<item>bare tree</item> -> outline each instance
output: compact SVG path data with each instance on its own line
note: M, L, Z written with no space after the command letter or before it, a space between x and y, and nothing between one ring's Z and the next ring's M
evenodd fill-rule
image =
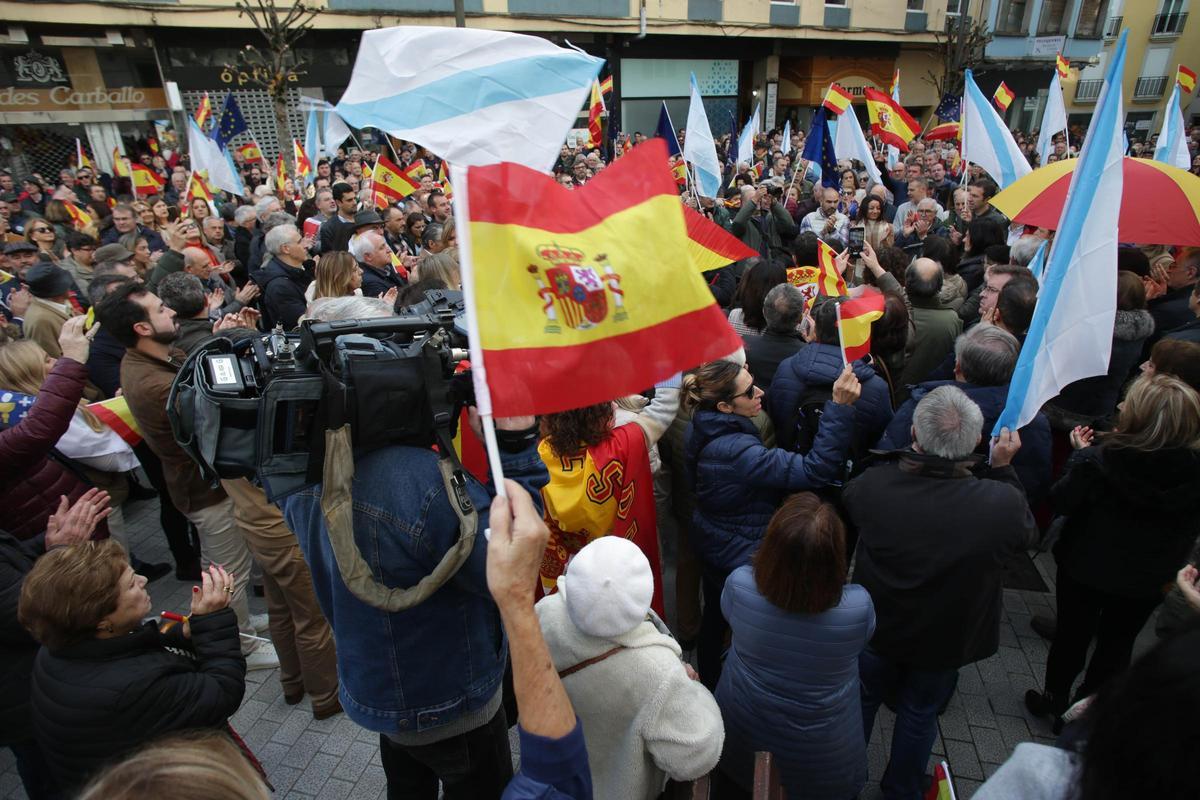
M964 87L964 70L977 68L983 61L986 47L993 37L985 25L965 14L947 17L946 29L935 33L937 43L936 50L941 66L940 74L930 69L923 80L934 87L939 98L946 94L961 95Z
M287 93L290 83L295 83L304 72L306 62L298 57L294 45L311 29L313 20L320 14L322 9L305 5L303 1L292 4L282 13L274 0L239 0L236 5L240 16L246 15L266 41L264 49L249 44L238 53L239 67L249 73L253 82L263 87L271 98L275 117L277 142L289 174L294 174L295 167L292 143L293 137L287 115Z

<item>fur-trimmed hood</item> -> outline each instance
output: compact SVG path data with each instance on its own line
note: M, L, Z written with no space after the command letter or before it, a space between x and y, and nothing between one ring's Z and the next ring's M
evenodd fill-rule
M1150 313L1145 310L1117 310L1114 327L1114 338L1125 341L1134 341L1147 338L1154 332L1155 325L1154 320Z

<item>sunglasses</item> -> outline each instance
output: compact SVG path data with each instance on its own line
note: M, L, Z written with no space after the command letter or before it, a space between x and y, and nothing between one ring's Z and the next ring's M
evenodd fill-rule
M47 227L38 227L33 229L32 228L32 233L36 234L53 232L52 229Z

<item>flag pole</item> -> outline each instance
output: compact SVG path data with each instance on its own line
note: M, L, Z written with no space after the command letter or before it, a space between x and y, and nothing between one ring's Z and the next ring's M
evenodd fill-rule
M843 364L843 368L849 364L846 358L846 347L844 341L843 329L842 326L841 303L837 301L835 309L839 342L839 349Z
M476 408L479 413L493 485L498 496L505 497L504 477L495 430L491 398L479 329L478 309L473 272L472 245L470 233L468 167L451 164L452 182L458 189L453 206L459 249L460 271L465 308L471 369L476 401Z

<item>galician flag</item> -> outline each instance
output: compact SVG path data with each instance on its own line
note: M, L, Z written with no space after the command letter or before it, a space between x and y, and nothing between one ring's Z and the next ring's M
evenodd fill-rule
M351 127L375 127L395 137L425 146L459 167L506 162L521 164L548 174L604 61L574 49L562 48L540 37L491 30L421 26L403 26L364 31L350 82L335 110ZM326 148L340 145L332 136L325 141Z
M737 162L751 164L754 156L754 151L753 147L754 139L759 127L759 108L756 104L754 112L739 135L737 153Z
M719 195L721 186L721 169L716 150L715 142L703 104L700 91L694 74L691 74L691 96L683 152L685 161L693 165L696 189L699 196L716 199Z
M456 175L459 201L456 206L464 285L470 280L467 314L474 315L479 334L471 337L473 369L486 368L476 375L476 395L490 394L491 407L479 411L504 416L550 413L592 405L643 389L670 376L736 350L741 343L716 304L690 253L688 232L664 143L654 138L633 149L582 188L571 191L528 167L512 164L472 167ZM480 392L480 374L487 383Z
M1053 137L1059 133L1066 134L1068 124L1059 75L1057 70L1053 75L1047 98L1047 102L1042 117L1037 145L1040 166L1045 166L1052 149Z
M1001 427L1016 431L1032 420L1045 402L1055 397L1069 383L1108 372L1117 297L1117 230L1123 187L1122 136L1124 119L1122 83L1128 31L1122 31L1108 66L1104 85L1077 164L1073 172L1063 211L1041 280L1041 286L1030 327L1011 381L1006 407L997 420L993 435L998 437Z
M837 158L856 160L863 164L871 179L877 183L882 183L882 176L875 161L873 153L863 133L856 116L852 113L842 115L836 126L836 132L834 140L834 151Z
M1191 168L1191 159L1181 106L1181 88L1177 83L1172 90L1164 115L1162 127L1160 131L1154 156L1155 160L1187 170Z
M987 171L1000 188L1005 188L1033 170L1021 152L1005 122L977 85L973 77L972 71L968 68L965 72L965 83L963 105L962 155L965 160L977 164Z

